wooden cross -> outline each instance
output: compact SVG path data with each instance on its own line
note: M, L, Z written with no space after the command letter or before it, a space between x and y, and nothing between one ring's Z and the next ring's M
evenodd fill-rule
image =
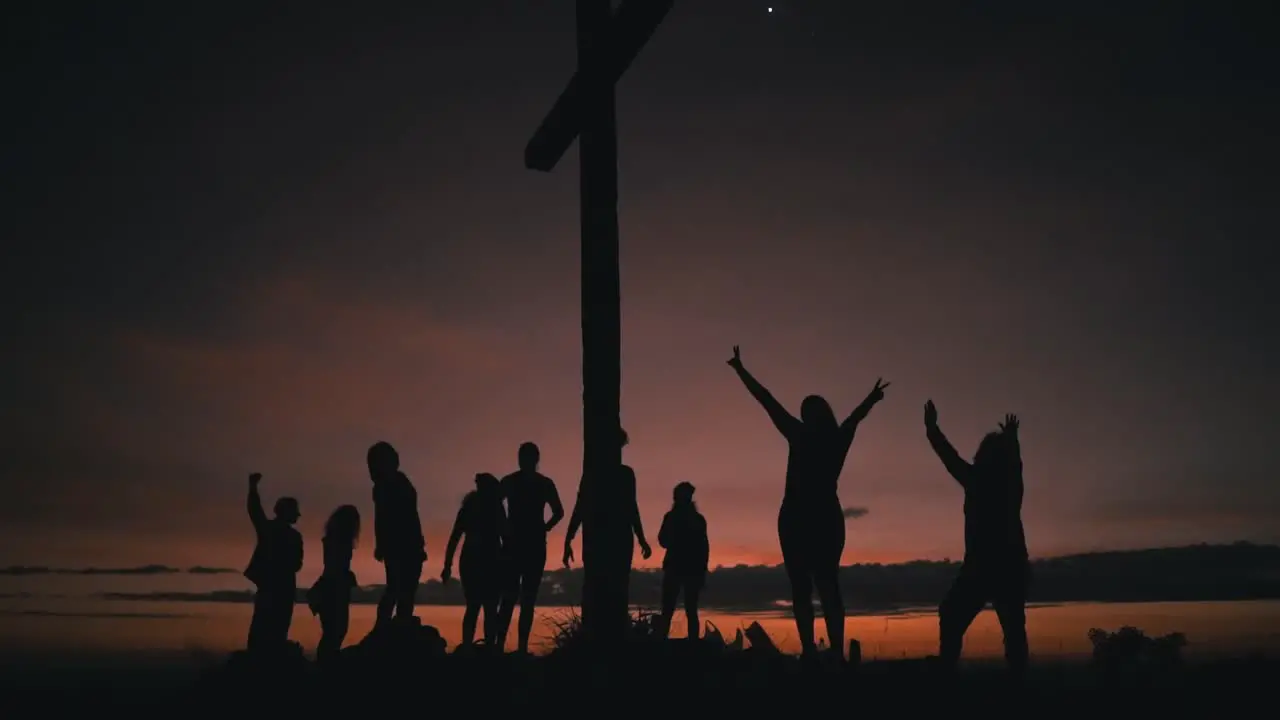
M614 86L673 5L673 0L625 0L615 15L611 0L576 0L578 69L524 150L527 168L547 172L553 169L575 138L579 138L584 449L583 478L578 497L582 503L584 584L582 605L584 628L589 639L601 649L618 648L625 640L629 622L628 590L632 553L629 499L618 492L621 484L613 481L622 463L619 443L621 367L619 236L617 212L617 142Z

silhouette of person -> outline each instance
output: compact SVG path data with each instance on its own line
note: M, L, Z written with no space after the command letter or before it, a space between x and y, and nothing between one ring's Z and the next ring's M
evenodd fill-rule
M646 539L641 516L638 505L636 475L630 466L623 464L619 466L619 475L617 479L620 484L619 491L629 504L628 513L633 536L640 546L642 558L646 560L651 557L652 550ZM588 483L580 481L578 493L565 537L563 552L563 565L568 568L574 559L572 543L581 527L586 508L583 495ZM629 443L629 437L624 429L619 428L619 443L624 449Z
M1006 660L1016 677L1022 677L1028 662L1028 644L1025 626L1025 607L1030 581L1030 567L1021 515L1024 490L1017 416L1007 414L998 431L988 433L980 443L972 464L963 460L938 427L936 407L930 399L925 406L924 417L927 438L946 469L964 490L965 554L960 572L939 608L940 659L944 669L954 669L960 657L964 635L979 612L991 601L1004 634Z
M476 489L465 496L459 510L448 542L441 579L446 584L451 580L453 560L460 540L465 536L459 566L466 607L462 625L463 633L462 644L467 647L473 643L479 614L484 611L484 639L486 646L493 646L498 642L499 628L499 607L502 595L504 566L502 552L503 538L508 530L500 482L493 474L481 473L475 476Z
M377 623L382 624L392 619L409 622L413 618L416 592L427 555L417 505L417 493L412 483L400 470L400 459L395 449L388 442L378 442L368 449L367 462L373 484L375 548L375 559L383 563L386 575L384 593L377 607Z
M248 639L248 647L250 651L278 650L286 646L297 592L296 575L303 563L303 541L300 533L293 527L300 516L298 501L291 497L280 497L274 505L274 518L268 519L263 509L258 487L263 475L259 473L249 475L247 510L257 537L255 549L244 574L257 588Z
M829 403L819 395L809 395L801 402L801 419L796 419L743 367L739 349L736 345L729 363L750 393L763 407L789 446L784 495L778 518L778 532L786 571L790 582L797 629L805 655L816 653L812 592L816 588L822 608L832 653L842 659L844 655L844 610L839 581L839 565L845 542L845 519L838 493L838 481L859 424L884 396L883 391L890 385L878 379L869 394L842 422L838 422Z
M683 588L689 639L698 639L700 627L698 608L699 594L705 582L709 559L709 544L706 520L698 510L693 500L695 489L691 483L681 482L673 489L673 507L664 517L657 540L666 551L663 562L662 601L662 626L664 635L669 633L671 620L679 593Z
M360 517L358 509L352 505L342 505L335 510L326 522L322 541L324 566L320 577L307 593L308 604L313 613L319 616L322 632L317 651L317 660L322 663L328 663L338 658L349 627L351 590L357 585L351 566L353 553L360 531Z
M508 532L504 553L508 571L500 609L499 640L504 643L516 602L520 607L518 634L518 651L527 654L537 597L545 570L547 534L564 518L564 509L554 481L538 472L541 452L535 443L525 442L518 449L518 470L501 479L501 492L507 506ZM551 517L546 519L546 510L550 506Z

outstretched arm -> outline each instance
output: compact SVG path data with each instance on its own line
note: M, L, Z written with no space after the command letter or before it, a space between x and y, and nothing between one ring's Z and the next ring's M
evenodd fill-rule
M260 531L265 528L268 519L263 508L258 486L262 477L260 473L252 473L249 478L249 486L246 505L247 511L255 530Z
M884 398L884 391L891 383L882 383L882 379L878 378L872 390L862 402L852 412L841 425L841 430L850 435L854 433L862 420L866 418L873 407Z
M775 397L745 369L742 363L738 346L734 346L734 356L727 362L735 371L750 393L765 410L775 426L784 436L791 437L793 433L799 426L799 421L787 411Z
M926 403L925 412L926 435L934 451L955 480L963 486L967 487L972 476L972 466L961 458L958 453L937 425L937 412L931 400Z
M467 508L466 500L458 511L452 530L447 543L446 554L444 560L444 576L449 577L457 547L464 533Z
M648 559L652 552L644 533L641 515L638 505L636 479L633 471L628 467L624 467L624 481L627 485L628 498L630 504L631 526L640 547L643 559Z
M1022 487L1022 477L1023 465L1020 450L1019 430L1020 424L1016 415L1007 414L1000 428L1008 444L1009 458L1013 474L1019 487Z
M554 482L548 479L548 495L547 500L551 510L551 516L545 525L545 531L550 532L564 517L564 508Z
M584 512L583 493L583 485L581 480L577 495L574 508L571 514L566 533L565 542L567 546L572 543L581 527L582 523L582 513Z

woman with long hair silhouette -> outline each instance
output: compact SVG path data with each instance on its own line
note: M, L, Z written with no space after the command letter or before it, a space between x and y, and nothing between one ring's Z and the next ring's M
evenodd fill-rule
M445 584L451 579L453 562L458 545L465 535L459 565L459 572L465 599L462 645L466 647L473 643L480 611L484 611L484 638L486 646L495 646L500 632L499 613L503 576L503 542L507 533L507 519L499 480L493 474L481 473L475 476L476 489L465 496L456 517L446 551L442 579Z
M706 520L693 502L694 486L688 482L681 482L673 489L673 506L664 516L657 542L666 550L663 563L662 600L662 633L668 634L678 595L683 589L689 639L698 639L700 627L698 608L699 594L705 582L709 559L709 544Z
M743 366L738 346L733 347L733 356L728 362L789 444L784 495L778 518L778 532L785 567L791 587L794 613L803 650L807 655L815 652L812 595L816 587L822 608L832 652L843 659L844 627L844 609L838 579L839 565L845 542L845 519L838 493L838 481L858 425L884 396L883 391L890 385L879 379L861 404L842 422L838 422L829 403L819 395L809 395L802 401L800 419L795 418Z
M322 543L324 567L320 577L307 593L308 607L320 618L322 633L317 650L317 661L324 663L330 662L339 656L349 625L351 591L356 585L356 578L351 569L352 556L360 533L360 514L354 505L342 505L333 512L326 522Z

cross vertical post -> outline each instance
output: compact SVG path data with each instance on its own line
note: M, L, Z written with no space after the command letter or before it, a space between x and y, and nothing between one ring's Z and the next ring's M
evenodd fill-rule
M580 101L579 157L580 179L581 286L584 448L583 482L590 485L582 495L587 504L583 525L583 620L588 639L601 649L620 644L619 630L625 633L631 556L622 557L622 544L630 545L628 537L621 537L619 526L630 531L620 513L614 479L621 464L621 449L617 441L620 419L621 363L619 232L617 209L617 151L615 85L606 73L605 58L609 41L607 31L612 15L611 0L577 0L577 48L579 72L587 88Z
M672 6L674 0L625 0L615 15L612 0L576 0L577 71L524 150L526 167L546 172L552 170L576 137L579 141L584 452L582 485L578 494L581 508L585 581L582 600L584 628L592 645L603 652L619 647L625 640L629 624L628 592L633 548L630 510L633 499L622 491L620 430L621 355L620 288L615 84Z

